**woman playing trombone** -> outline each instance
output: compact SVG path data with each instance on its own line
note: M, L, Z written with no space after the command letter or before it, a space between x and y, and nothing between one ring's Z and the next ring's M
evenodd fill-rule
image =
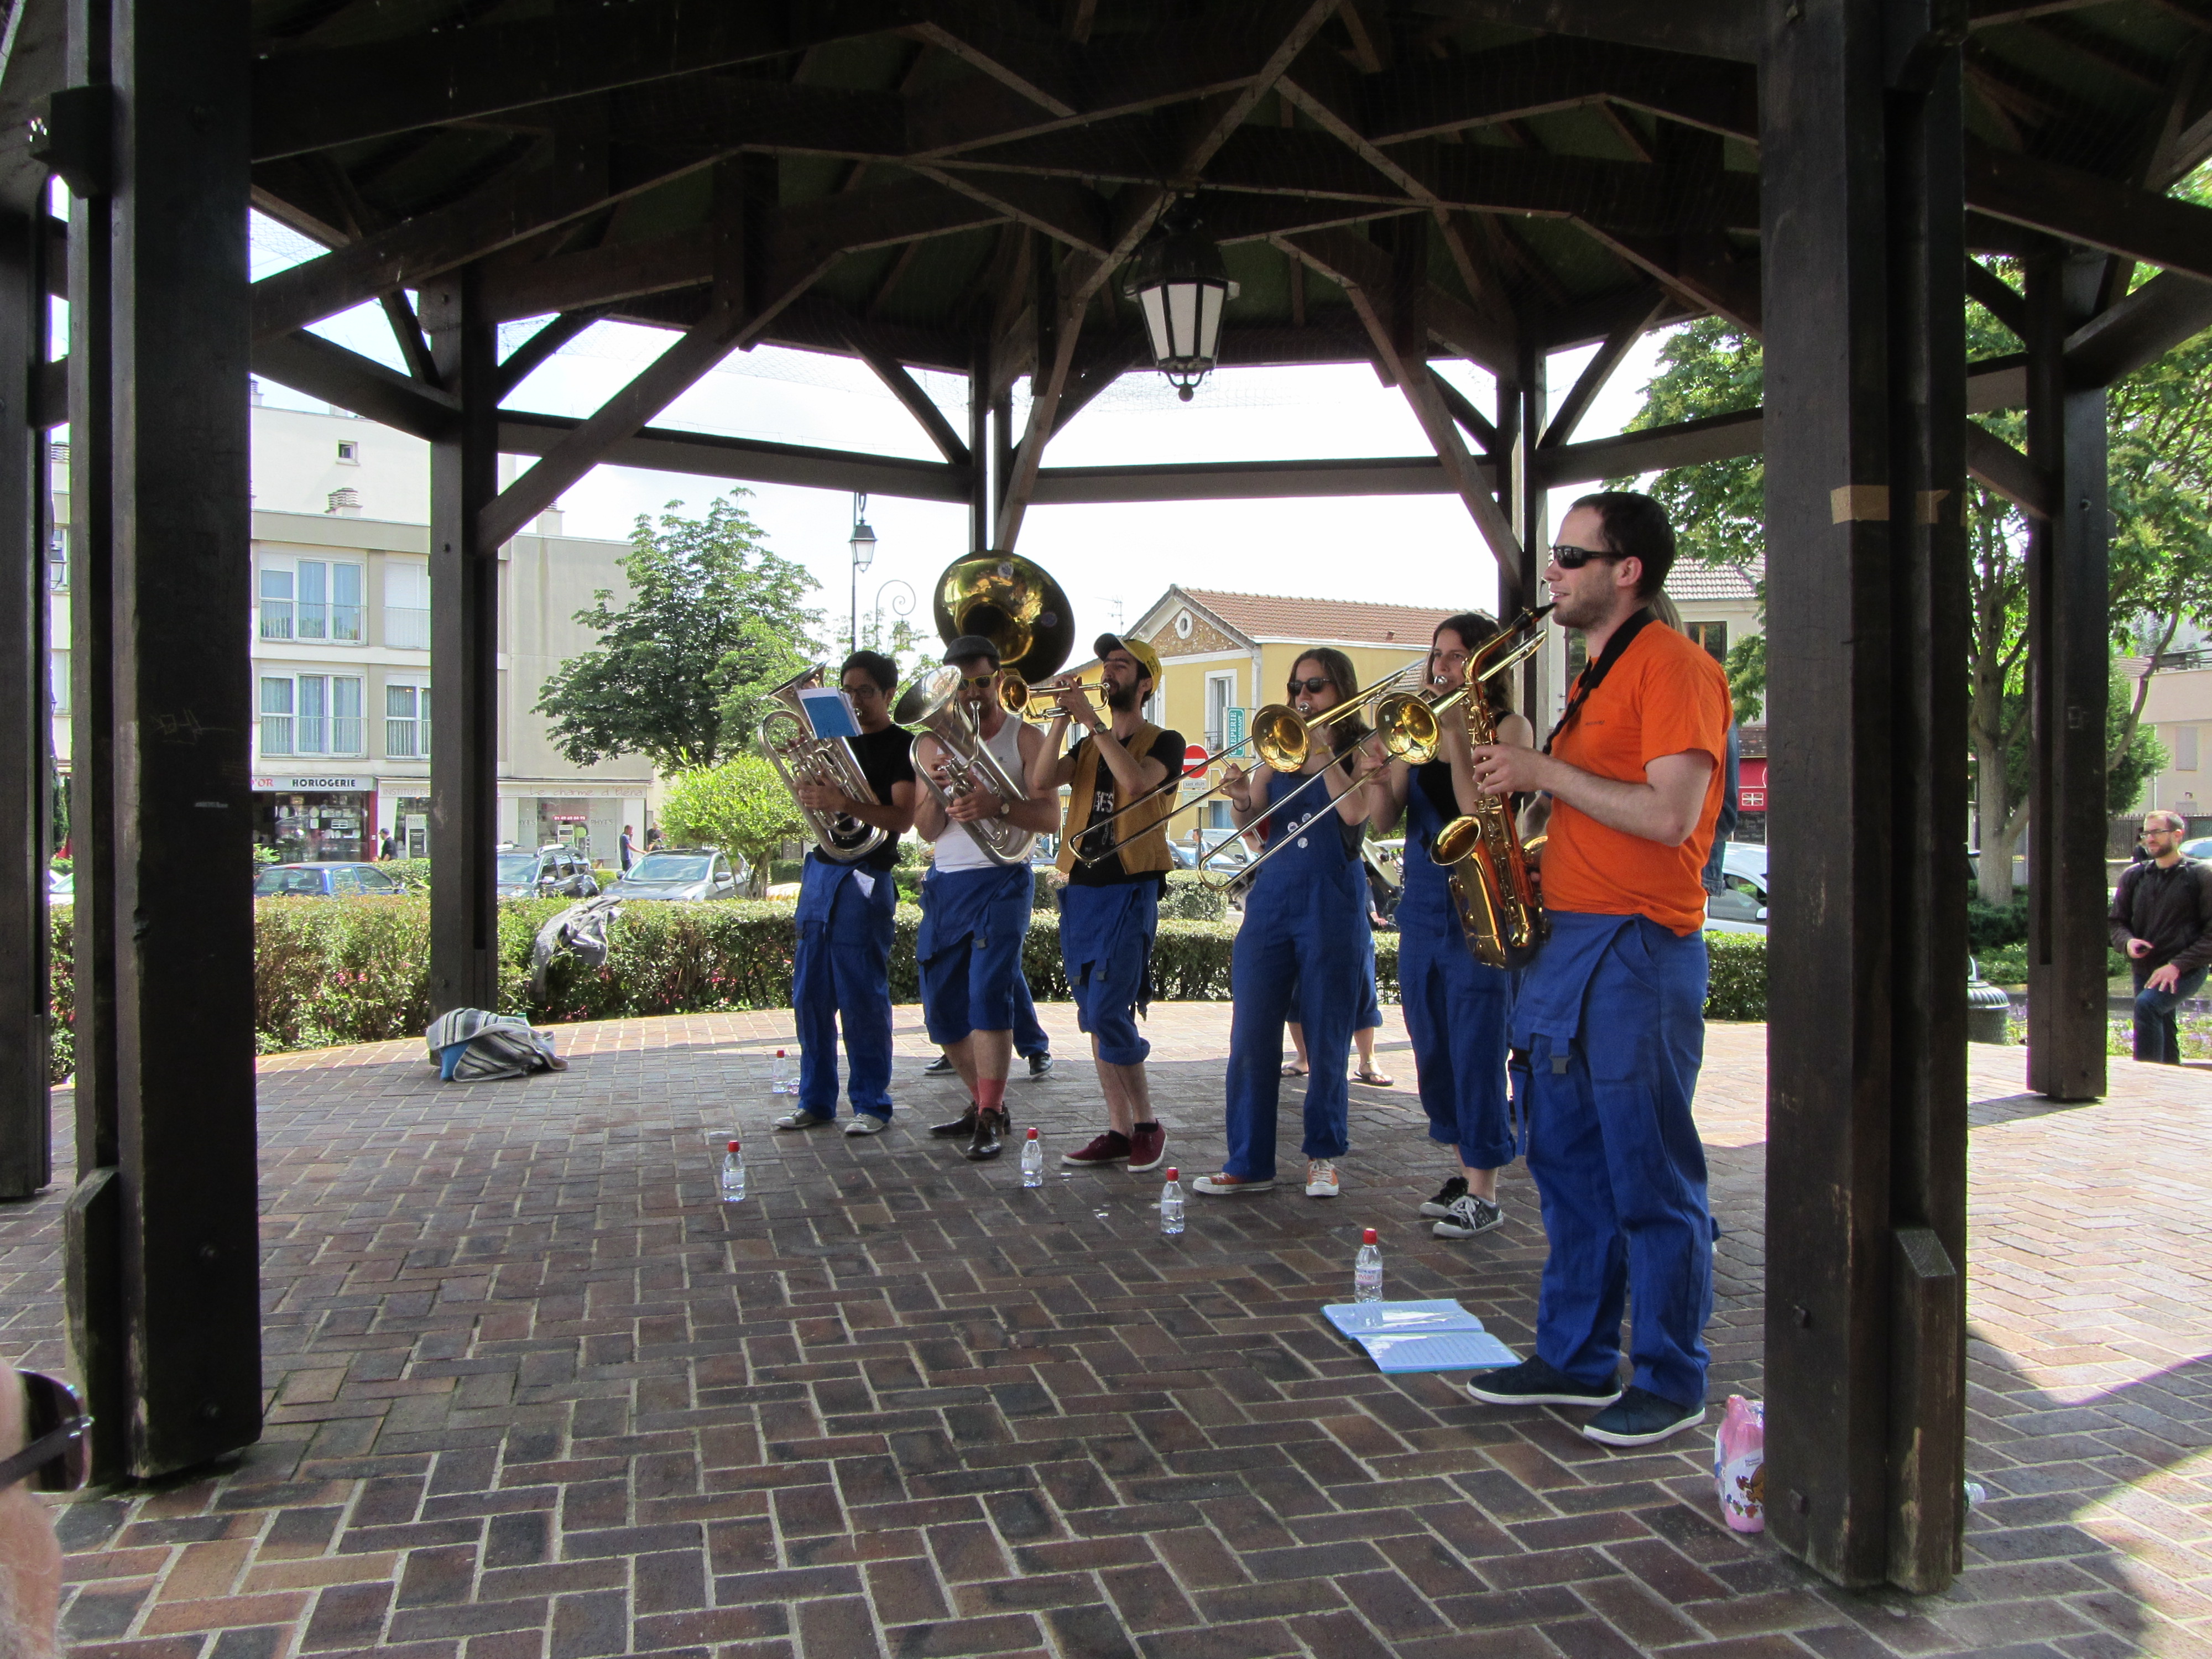
M1309 728L1311 733L1303 774L1281 774L1263 763L1248 777L1231 764L1225 785L1240 830L1258 829L1266 840L1263 860L1254 871L1232 955L1232 1027L1227 1075L1227 1164L1220 1173L1199 1178L1194 1190L1215 1196L1265 1190L1274 1185L1277 1111L1282 1074L1285 1023L1295 1007L1313 1054L1334 1059L1311 1073L1303 1102L1307 1196L1328 1199L1340 1191L1335 1161L1347 1150L1347 1081L1342 1063L1363 1000L1368 895L1358 850L1368 812L1356 781L1378 764L1358 746L1366 727L1355 717ZM1293 668L1287 701L1308 722L1353 696L1358 688L1352 663L1337 649L1316 648L1302 654Z

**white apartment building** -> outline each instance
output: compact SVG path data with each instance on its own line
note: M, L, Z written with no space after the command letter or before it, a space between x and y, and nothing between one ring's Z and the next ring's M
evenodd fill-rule
M2185 623L2177 632L2150 683L2142 719L2154 727L2168 756L2167 769L2148 781L2138 811L2157 807L2178 811L2191 820L2194 833L2206 833L2212 813L2212 635ZM2123 664L2131 695L2143 664L2138 659Z
M252 413L252 607L248 617L255 699L252 758L257 840L289 860L363 857L377 832L389 829L404 856L428 853L430 722L428 446L422 441L343 413L313 413L259 404ZM521 846L580 842L596 857L612 862L623 823L644 830L653 769L642 756L580 769L557 754L535 708L544 683L564 659L593 648L597 637L570 620L601 587L622 592L623 543L565 537L554 510L500 551L498 820L501 841ZM48 557L55 749L65 773L69 751L69 509L66 465L55 466L55 539Z

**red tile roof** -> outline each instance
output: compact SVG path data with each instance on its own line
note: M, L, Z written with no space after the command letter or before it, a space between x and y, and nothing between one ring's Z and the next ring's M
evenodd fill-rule
M1374 644L1425 646L1437 624L1451 612L1437 608L1255 594L1177 587L1175 591L1200 605L1234 629L1254 640L1326 642L1340 641Z

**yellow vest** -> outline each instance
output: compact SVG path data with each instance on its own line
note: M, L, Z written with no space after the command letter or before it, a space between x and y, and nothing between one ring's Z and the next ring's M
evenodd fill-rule
M1168 871L1174 866L1163 822L1174 812L1180 789L1164 787L1111 827L1124 872L1132 874ZM1094 739L1081 745L1071 785L1067 810L1056 866L1064 875L1072 872L1076 860L1076 841L1090 821L1101 759L1099 745ZM1142 721L1122 745L1142 760L1162 733L1160 728Z

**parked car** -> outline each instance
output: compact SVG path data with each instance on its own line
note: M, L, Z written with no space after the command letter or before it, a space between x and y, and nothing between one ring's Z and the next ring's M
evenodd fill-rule
M596 896L600 890L587 859L569 848L550 843L534 853L506 849L498 854L497 894L501 898L566 896L582 898Z
M662 848L647 855L605 890L611 896L634 900L696 901L734 898L750 868L741 856L735 860L716 848Z
M349 861L316 861L264 866L257 873L253 891L255 896L393 896L406 891L404 883L370 863Z
M1706 931L1764 935L1767 933L1768 901L1767 848L1765 845L1730 842L1724 848L1721 892L1708 896Z
M2198 860L2212 860L2212 836L2203 836L2183 842L2180 849L2184 855Z
M1218 872L1239 868L1250 860L1250 854L1238 832L1232 828L1208 827L1200 831L1204 867ZM1170 840L1170 850L1176 868L1189 870L1199 868L1201 861L1199 849L1194 847L1187 832L1183 836Z

